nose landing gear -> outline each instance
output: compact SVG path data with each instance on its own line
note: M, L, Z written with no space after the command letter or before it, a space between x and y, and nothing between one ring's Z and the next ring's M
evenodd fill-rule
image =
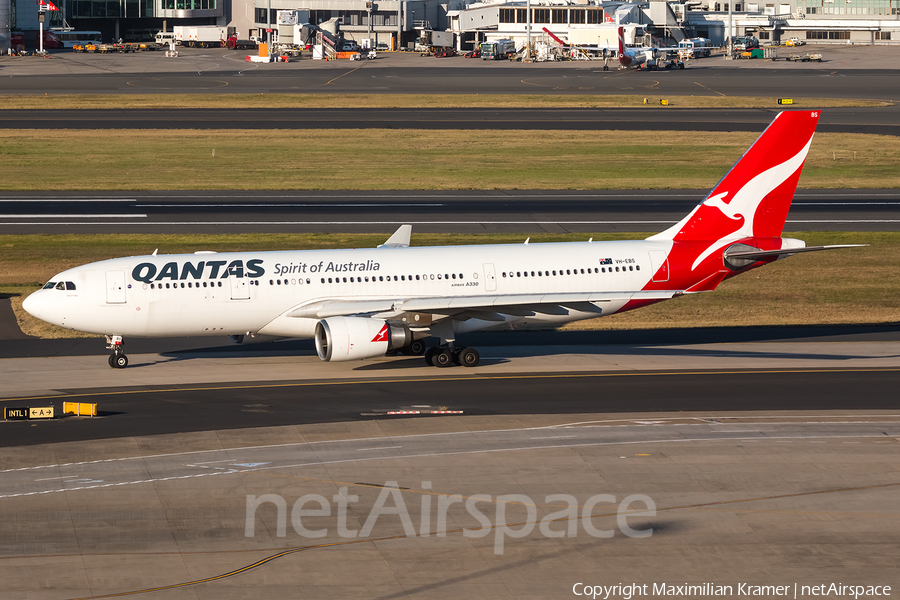
M122 336L112 336L106 335L107 349L114 352L109 356L108 363L111 368L124 369L128 364L128 359L123 350L123 341Z

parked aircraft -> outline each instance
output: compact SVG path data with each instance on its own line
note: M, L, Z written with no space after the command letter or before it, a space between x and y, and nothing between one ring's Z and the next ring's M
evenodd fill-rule
M845 246L806 247L804 241L780 237L819 116L819 111L780 112L761 136L692 212L668 229L645 240L624 241L434 247L410 247L410 225L403 225L381 247L368 249L154 255L105 260L63 271L23 302L26 312L60 327L108 336L111 367L124 368L128 363L121 336L150 337L193 336L269 336L314 338L318 355L323 361L346 361L381 356L393 351L425 355L426 363L444 367L456 363L471 367L479 363L478 351L456 345L457 334L498 327L515 328L531 324L554 325L631 310L676 297L714 290L725 279L790 255ZM437 344L426 349L425 339L437 337Z
M684 61L669 58L670 53L677 55L678 48L671 49L651 47L625 47L625 41L624 28L620 26L617 30L618 42L618 49L617 58L621 66L627 68L641 68L645 67L651 70L657 70L662 66L667 69L676 68L685 69ZM605 66L603 70L609 70Z

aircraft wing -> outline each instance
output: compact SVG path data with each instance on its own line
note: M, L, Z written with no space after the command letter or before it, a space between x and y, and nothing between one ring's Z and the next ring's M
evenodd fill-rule
M432 321L450 317L461 319L478 318L503 321L503 315L518 316L532 316L536 314L565 315L571 311L603 313L604 305L619 304L631 300L665 300L681 295L681 290L662 291L590 292L538 294L501 294L495 295L431 297L408 299L399 298L352 301L338 300L324 300L298 307L288 312L286 316L298 318L324 318L336 316L377 316L381 318L400 318L405 315L430 316Z

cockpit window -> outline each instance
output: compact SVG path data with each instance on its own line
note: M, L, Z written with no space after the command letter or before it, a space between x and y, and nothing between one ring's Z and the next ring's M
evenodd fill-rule
M56 285L56 289L59 290L64 290L65 288L65 284L62 282L60 282Z
M72 291L76 290L76 286L75 286L74 282L65 282L65 286L66 290Z
M52 282L52 281L45 284L42 289L52 289L56 286L56 282Z

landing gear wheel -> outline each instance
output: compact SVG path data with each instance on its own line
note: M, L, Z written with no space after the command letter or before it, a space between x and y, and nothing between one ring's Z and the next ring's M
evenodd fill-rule
M459 352L458 357L459 364L465 367L474 367L478 365L480 361L480 356L476 349L470 348L465 348Z
M426 346L423 340L414 340L409 346L409 350L410 354L418 356L425 354L426 350Z
M429 366L434 366L434 355L440 351L436 348L429 348L424 352L424 357L425 363Z
M445 368L450 366L453 362L453 354L451 350L447 349L443 349L435 353L433 357L433 361L434 365L440 368Z
M124 354L114 354L109 356L108 362L111 368L122 369L127 367L128 363L128 357Z

